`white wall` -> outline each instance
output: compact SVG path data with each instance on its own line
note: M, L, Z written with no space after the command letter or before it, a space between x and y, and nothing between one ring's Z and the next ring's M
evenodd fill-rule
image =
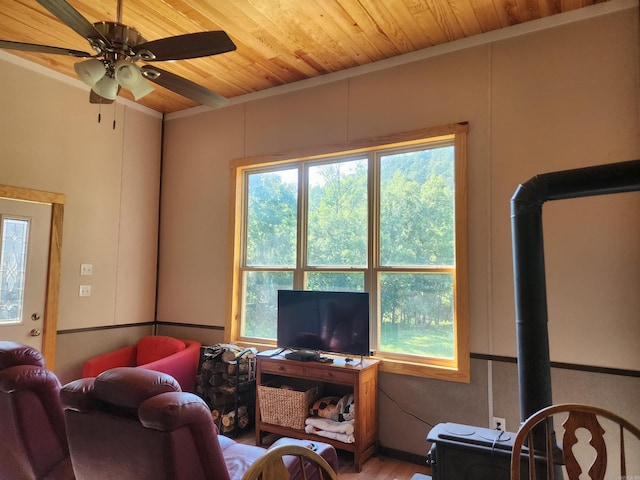
M197 115L175 118L167 122L163 201L159 320L224 325L228 262L229 160L238 157L266 154L468 120L470 128L468 143L472 352L515 356L515 335L510 220L510 199L518 184L539 173L640 158L637 9L629 10L472 47L397 67ZM628 339L640 337L640 324L635 320L640 307L638 268L640 261L640 215L640 194L629 194L623 198L604 197L545 207L550 284L550 310L553 360L630 369L640 366L640 353Z
M505 253L510 250L510 198L518 184L539 173L610 163L640 158L638 35L638 13L633 10L528 35L496 44L492 50L491 127L491 267L493 354L514 355L513 288L512 261ZM640 280L640 193L547 203L543 208L551 354L552 360L597 366L637 369L640 365L640 351L632 345L640 336L640 324L637 320L640 309Z
M89 104L88 89L80 83L41 74L39 68L3 52L0 57L0 143L2 147L0 158L0 183L14 186L66 194L64 219L58 331L154 321L155 311L156 260L162 118L158 114L118 103L113 106L101 106L102 121L98 123L98 106ZM56 371L66 380L78 373L78 365L84 358L68 348L57 351ZM94 340L82 345L92 352L110 348L109 336L97 335ZM93 276L80 278L80 263L93 263ZM91 297L78 297L79 284L92 284Z

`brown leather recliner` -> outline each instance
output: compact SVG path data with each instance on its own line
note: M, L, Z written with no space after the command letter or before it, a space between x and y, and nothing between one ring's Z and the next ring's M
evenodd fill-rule
M106 480L234 480L239 479L255 460L265 454L267 450L260 447L241 444L219 434L206 403L196 395L181 391L178 382L169 375L151 370L129 367L120 367L103 372L98 377L79 379L64 386L60 392L65 414L72 461L77 479ZM334 448L328 444L314 442L317 450L337 469L337 456ZM297 464L292 463L287 466L294 474L292 478L298 477Z
M0 480L74 480L67 442L63 412L59 397L61 385L55 374L45 368L45 361L40 352L28 346L8 341L0 341Z

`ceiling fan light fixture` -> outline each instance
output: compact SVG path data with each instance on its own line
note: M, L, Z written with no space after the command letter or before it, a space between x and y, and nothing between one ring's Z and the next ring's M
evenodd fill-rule
M117 61L114 67L115 78L120 85L129 89L139 83L142 78L141 69L131 62L125 59L122 59Z
M137 100L151 93L154 89L149 82L146 81L140 68L132 62L126 59L122 59L117 61L114 67L115 78L119 85L130 90L134 96L135 100Z
M106 72L107 71L103 62L97 58L93 58L88 60L74 64L74 68L80 80L92 87L105 76Z
M115 100L118 92L118 83L115 78L109 76L105 76L100 80L96 84L92 86L92 90L98 95L109 100Z
M151 83L147 81L143 78L141 78L139 83L133 86L129 87L129 89L132 93L136 101L153 92L154 88Z

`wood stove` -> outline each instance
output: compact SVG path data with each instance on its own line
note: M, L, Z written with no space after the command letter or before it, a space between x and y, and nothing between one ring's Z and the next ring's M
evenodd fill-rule
M427 457L427 463L431 465L433 479L447 480L454 479L497 480L509 480L510 456L515 434L509 432L453 423L442 423L435 426L428 435L427 440L433 443L432 447Z

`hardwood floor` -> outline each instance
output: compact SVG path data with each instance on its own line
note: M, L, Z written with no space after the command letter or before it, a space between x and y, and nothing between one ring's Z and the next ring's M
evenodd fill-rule
M351 453L338 450L338 459L339 463L338 476L340 480L409 480L416 473L420 473L430 475L430 468L425 465L418 465L393 458L380 455L375 456L367 460L364 464L361 472L356 473L354 469L353 458L353 454ZM246 444L255 445L255 433L251 429L234 440ZM268 436L265 440L267 444L269 443Z
M338 476L340 480L409 480L416 473L420 473L430 475L430 469L425 465L418 465L391 458L378 455L367 460L364 464L361 472L355 473L353 466L353 457L347 452L339 452L339 465Z

